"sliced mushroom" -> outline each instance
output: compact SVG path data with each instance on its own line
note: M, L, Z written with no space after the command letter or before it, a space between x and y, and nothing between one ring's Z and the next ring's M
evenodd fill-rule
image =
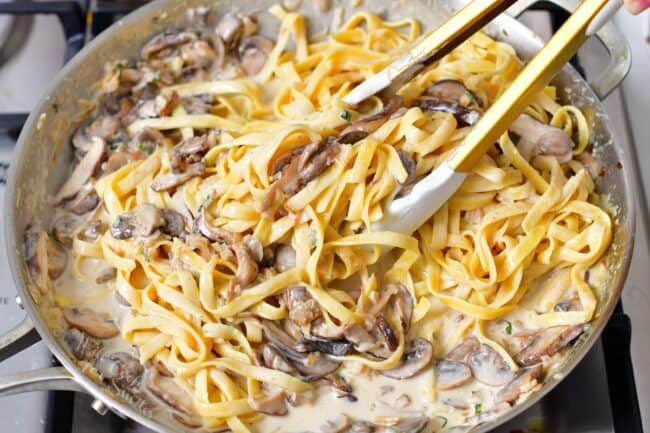
M402 106L402 99L398 96L393 96L388 102L384 108L380 112L367 116L361 118L349 125L342 131L337 140L340 143L353 144L365 138L370 134L374 132L386 122L396 110Z
M344 433L348 432L351 425L349 418L345 415L341 413L337 419L328 421L320 427L321 433Z
M345 327L343 332L346 340L352 343L357 351L361 353L368 352L377 348L377 339L371 335L368 331L358 324L353 324Z
M149 368L145 376L144 384L146 389L167 405L185 415L196 415L192 402L192 398L190 394L185 391L176 381L173 377L168 377L160 374L158 368Z
M132 212L134 218L135 230L135 235L143 236L147 236L153 233L158 228L162 226L165 222L160 211L156 206L146 203L141 203Z
M217 36L219 36L226 46L228 48L235 46L239 42L244 30L244 22L236 15L232 13L226 13L217 24L214 31Z
M179 32L158 34L145 44L141 52L142 57L144 60L148 60L152 58L160 58L165 57L170 54L172 50L183 44L193 41L197 39L197 35L194 33L186 31Z
M89 180L105 155L107 148L104 140L97 137L93 137L91 146L89 147L88 151L73 170L69 178L61 187L53 199L53 204L57 205L67 199L71 198L77 194Z
M514 121L509 129L520 137L517 147L520 152L525 159L529 160L538 155L547 155L556 157L560 163L565 163L571 160L573 156L572 151L574 143L564 130L541 122L527 114L522 114Z
M398 153L401 161L407 173L407 178L402 182L402 186L406 186L410 184L415 180L416 172L416 163L414 159L406 152L401 149Z
M143 101L137 106L136 110L138 118L152 118L170 116L174 110L178 105L180 101L179 95L174 91L163 91L154 97L156 98Z
M190 114L209 114L212 110L212 106L214 102L214 98L208 94L196 96L186 97L181 99L181 103L186 112Z
M239 53L241 66L248 76L254 75L261 71L265 64L271 51L272 51L275 45L274 42L269 39L262 36L253 36L243 39L239 46Z
M529 345L516 355L515 359L519 364L528 366L540 363L546 358L554 355L581 335L584 330L584 325L575 325L573 326L558 326L549 328L538 334Z
M159 210L161 216L163 220L163 224L160 228L162 232L169 235L173 237L182 237L185 232L185 218L180 213L175 211L171 209L164 208Z
M174 157L188 156L205 152L209 148L208 145L207 135L197 136L186 139L178 143L172 150L171 155Z
M79 222L76 218L69 214L64 214L55 220L52 227L52 232L54 237L62 244L69 247L72 243L72 237L75 230L79 224Z
M112 140L120 133L120 122L116 117L110 116L99 116L89 125L85 127L80 127L73 136L72 141L73 147L75 148L77 156L81 157L86 154L93 145L94 141L94 138L99 138L107 142Z
M264 198L262 205L262 210L267 210L271 208L284 197L294 195L307 184L318 176L335 162L338 155L341 149L341 145L335 142L333 138L329 138L313 142L300 148L290 152L290 161L285 167L280 178L274 182ZM285 159L284 155L279 159Z
M113 267L108 267L100 272L97 276L95 280L96 284L102 284L115 279L117 275L117 269Z
M290 286L285 289L283 293L283 299L289 313L289 317L291 321L300 326L306 326L321 316L321 311L318 303L314 300L304 286Z
M429 418L425 416L420 417L416 417L400 418L397 423L389 426L381 427L375 429L375 433L390 433L396 431L402 433L419 433L427 426L429 422Z
M205 163L201 161L196 163L187 165L185 171L177 173L172 172L158 176L151 185L151 189L157 192L165 191L183 184L192 178L200 176L205 173Z
M204 237L200 235L196 234L190 234L185 237L185 242L188 248L193 251L200 255L204 260L208 261L212 254L209 241Z
M259 269L256 261L252 257L246 245L242 242L235 242L231 247L235 254L237 261L237 270L233 281L241 288L245 288L256 279Z
M299 351L310 352L317 352L337 356L344 356L350 351L352 344L345 340L331 340L311 337L311 338L302 340L301 342L297 344L297 348Z
M63 247L57 241L47 238L47 262L48 274L51 279L54 280L58 279L64 272L67 262L67 254Z
M83 307L79 308L75 307L65 308L62 311L64 318L69 325L81 330L96 338L105 339L111 338L119 335L119 329L106 313L98 313L89 308Z
M412 377L419 373L431 364L431 362L433 355L433 348L429 342L421 338L416 338L413 342L410 350L403 355L400 365L388 370L380 371L383 375L391 378L400 380Z
M139 388L144 369L138 360L131 355L125 352L114 352L109 354L104 354L97 359L95 366L105 382L111 383L120 389L133 391Z
M262 349L262 353L264 364L269 368L287 373L288 374L295 374L296 370L288 361L279 354L277 350L270 345L266 344Z
M533 389L539 382L544 372L544 367L540 364L532 367L521 369L513 380L504 386L497 394L495 399L496 403L504 403L513 404L519 397L521 395Z
M202 209L199 216L196 221L194 231L199 233L209 239L210 241L215 242L225 243L229 245L234 243L234 237L233 233L225 229L218 227L213 226L207 223L205 216L205 211L206 210Z
M479 381L490 386L500 386L505 384L512 380L514 374L510 367L502 357L496 351L486 344L481 344L479 350L470 354L468 358L468 363L475 378Z
M69 201L66 208L77 215L83 215L95 209L99 203L100 199L96 192L94 185L91 182L87 182L76 195L73 200Z
M380 334L383 338L387 348L391 352L396 350L399 344L398 338L394 332L392 328L388 322L382 315L376 317L375 325Z
M105 174L113 173L124 166L141 159L144 155L143 153L138 151L134 152L121 151L119 152L115 152L110 155L106 163L105 170Z
M126 146L129 152L148 155L154 152L158 148L166 145L168 139L158 130L151 128L144 128L133 136Z
M110 232L113 237L117 239L127 239L133 237L135 233L135 219L132 213L125 213L118 216L112 224L110 228Z
M188 43L181 46L181 57L184 61L185 65L192 67L203 68L209 67L216 60L218 55L208 42L199 39Z
M281 244L276 248L274 265L276 270L281 273L295 268L296 264L296 253L294 249L291 245Z
M81 330L74 328L69 328L63 334L63 340L74 356L79 360L90 360L96 357L96 356L102 348L103 344L95 340Z
M477 109L482 106L482 101L461 82L453 79L441 79L430 85L425 91L425 95L441 100L455 102L463 106Z
M282 390L278 391L261 399L254 398L250 394L248 397L248 402L252 409L258 412L270 415L281 416L286 415L288 411L285 392Z
M419 107L424 110L437 111L449 113L455 117L460 126L472 126L477 123L481 116L481 112L477 110L465 107L459 103L451 101L443 100L434 97L426 96L422 96L414 101L413 105Z
M397 284L397 291L391 299L391 304L393 308L400 320L404 333L407 333L409 329L414 307L414 303L410 293L404 284Z
M472 380L472 375L471 371L467 365L461 362L446 360L442 360L437 363L436 375L437 373L436 384L440 390L450 390L461 386Z
M264 257L264 253L262 245L258 238L254 235L250 234L244 237L243 242L250 256L254 261L258 263L262 261Z
M465 362L466 363L470 354L480 350L480 344L481 344L477 338L472 336L467 338L460 343L449 352L444 358L451 361Z

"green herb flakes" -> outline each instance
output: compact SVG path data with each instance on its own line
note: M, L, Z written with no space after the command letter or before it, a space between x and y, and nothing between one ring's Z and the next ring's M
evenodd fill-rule
M53 103L51 106L54 113L58 113L59 109L59 105L57 103Z
M351 113L347 110L343 110L340 115L341 118L346 121L350 121L352 117Z
M148 254L147 249L144 244L145 243L141 243L141 252L146 262L149 263L151 262L151 259L149 255Z
M118 216L114 222L113 221L112 227L117 229L118 228L121 226L122 220L122 216Z
M137 147L138 150L148 155L152 154L154 150L154 146L150 145L147 145L142 143L138 143L136 147Z
M482 409L482 405L481 403L478 403L474 404L474 414L477 415L481 413Z
M511 322L506 320L505 322L506 324L505 328L505 332L509 335L511 335L513 329L512 324Z

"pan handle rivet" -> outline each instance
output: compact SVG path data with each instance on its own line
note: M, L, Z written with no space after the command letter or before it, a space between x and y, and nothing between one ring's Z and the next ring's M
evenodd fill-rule
M19 308L24 309L24 305L22 299L19 295L16 295L15 300L16 303Z
M96 399L91 403L91 407L99 414L103 416L107 413L109 409L107 405L102 401L97 399Z

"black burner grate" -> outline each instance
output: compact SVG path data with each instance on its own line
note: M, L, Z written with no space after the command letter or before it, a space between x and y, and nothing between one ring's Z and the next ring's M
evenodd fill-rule
M41 14L56 15L62 24L67 44L65 56L66 61L76 54L84 45L88 38L98 34L112 24L115 20L147 2L140 0L95 0L89 10L88 4L90 0L70 1L49 1L43 2L19 0L7 3L0 3L0 14L21 15L34 15ZM630 320L619 303L614 314L601 335L615 433L643 433L630 351L631 329ZM49 433L71 433L74 407L74 394L70 392L51 392L48 407L47 421L45 431ZM0 130L16 139L28 115L27 113L0 114ZM557 29L568 16L566 12L549 3L541 2L534 5L532 9L548 11L553 28ZM113 415L106 415L114 417L111 431L124 431L124 421ZM584 72L576 56L570 61L583 76ZM0 174L9 168L6 164L0 166Z

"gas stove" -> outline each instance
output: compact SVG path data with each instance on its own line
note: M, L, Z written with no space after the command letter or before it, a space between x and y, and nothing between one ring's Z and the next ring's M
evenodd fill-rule
M20 1L0 4L0 200L4 192L4 185L16 138L27 115L60 67L88 41L121 16L141 5L141 0L86 0L83 4L73 1L50 1L42 2ZM636 387L640 382L641 395L650 397L650 377L638 374L635 380L630 347L632 328L630 319L619 305L599 341L574 371L557 387L536 405L496 431L506 433L524 432L575 433L643 433L642 421ZM5 398L0 405L0 419L4 420L3 430L18 433L78 433L149 432L144 427L110 413L102 416L92 408L92 398L85 394L66 392L41 392ZM627 101L625 91L618 89L604 102L624 147L636 165L633 169L635 191L640 203L635 253L628 283L623 296L629 303L635 329L650 331L650 321L640 313L650 302L640 287L648 285L647 258L650 252L647 231L649 219L644 186L634 141L639 139L631 125L636 113L629 114L630 106L638 103L632 84L626 82L623 90L633 93L631 103ZM0 289L0 332L18 323L24 313L14 303L15 294L4 248L4 240L0 239L0 277L5 283ZM48 366L55 362L45 344L39 343L0 364L0 375ZM541 35L548 36L566 19L566 13L540 2L520 18ZM607 62L607 52L594 41L589 41L572 61L580 72L588 76L601 70ZM632 41L634 54L646 55L650 64L650 43L640 39ZM635 345L635 353L644 366L650 363L648 348L642 342ZM650 15L646 15L645 21L632 22L627 17L617 18L650 34ZM650 406L650 399L646 399L642 407ZM650 414L645 414L646 425L650 422ZM647 119L647 105L642 117ZM636 42L646 46L636 47Z

